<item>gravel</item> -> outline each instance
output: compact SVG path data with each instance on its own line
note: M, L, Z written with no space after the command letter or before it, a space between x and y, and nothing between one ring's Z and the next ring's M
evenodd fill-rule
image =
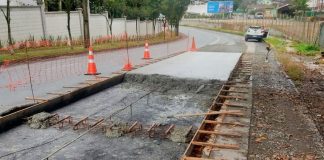
M296 88L292 82L285 74L280 67L273 54L270 54L269 61L265 63L266 49L266 44L261 44L255 45L247 42L247 46L256 46L255 52L251 52L253 55L253 107L252 113L253 115L250 134L249 159L258 159L256 160L273 159L323 159L323 140L313 122L305 114L307 102L301 100L300 95L296 92Z

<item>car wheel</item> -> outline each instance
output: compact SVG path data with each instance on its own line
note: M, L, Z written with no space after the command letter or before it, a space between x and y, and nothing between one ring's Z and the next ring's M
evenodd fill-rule
M248 38L245 38L245 41L248 42Z

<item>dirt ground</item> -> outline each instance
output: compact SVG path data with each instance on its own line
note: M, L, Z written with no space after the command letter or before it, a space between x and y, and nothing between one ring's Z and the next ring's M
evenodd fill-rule
M309 68L305 69L305 77L302 83L300 83L296 85L300 93L300 97L304 102L308 104L307 106L308 110L306 111L311 117L315 123L322 136L324 136L324 75L322 75L318 69L314 70L308 69Z
M324 159L323 144L322 138L313 121L309 118L310 114L314 118L318 113L322 115L323 111L318 112L323 108L321 102L324 100L319 98L313 99L313 97L319 97L321 91L317 93L314 89L316 85L312 81L321 82L322 78L315 79L316 75L311 75L309 82L303 84L297 88L301 93L297 92L295 85L287 77L280 67L273 54L270 55L269 62L265 62L266 50L265 51L266 44L257 44L254 52L252 52L253 56L253 100L252 121L250 135L249 159L256 160L284 160L293 159L300 160ZM322 119L318 119L317 124L323 123ZM246 45L254 45L248 43ZM306 109L309 108L310 112Z

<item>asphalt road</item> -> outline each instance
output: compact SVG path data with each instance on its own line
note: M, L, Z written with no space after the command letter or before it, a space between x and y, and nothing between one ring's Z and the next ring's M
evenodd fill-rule
M35 97L47 97L46 93L51 92L64 90L62 86L74 86L81 82L91 78L91 77L83 75L87 69L87 54L85 54L69 57L63 57L32 63L30 65L30 69L32 77L32 81ZM30 87L27 64L18 64L20 65L9 66L7 69L0 72L0 113L18 105L29 103L32 101L26 101L24 97L31 97L32 95ZM190 37L194 36L198 47L205 51L214 50L212 51L231 52L240 52L245 48L243 44L243 38L239 36L211 31L186 27L181 27L180 31ZM108 75L121 69L127 60L126 48L118 50L105 52L95 53L95 60L99 72L103 75ZM150 46L150 49L152 58L159 58L170 54L187 50L191 40L187 39L182 39L177 41L165 44L161 44ZM129 49L129 54L132 64L140 64L146 61L142 59L144 48L142 47L138 47Z

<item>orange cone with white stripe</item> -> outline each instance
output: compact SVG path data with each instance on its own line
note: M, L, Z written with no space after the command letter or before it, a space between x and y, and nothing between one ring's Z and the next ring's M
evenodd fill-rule
M190 51L197 51L195 40L194 36L192 39L192 45L190 49Z
M97 72L96 63L95 65L94 58L93 49L90 45L89 49L88 62L88 70L86 74L84 75L96 75L101 74Z
M151 59L150 55L149 46L148 42L146 40L145 45L144 55L143 59Z

